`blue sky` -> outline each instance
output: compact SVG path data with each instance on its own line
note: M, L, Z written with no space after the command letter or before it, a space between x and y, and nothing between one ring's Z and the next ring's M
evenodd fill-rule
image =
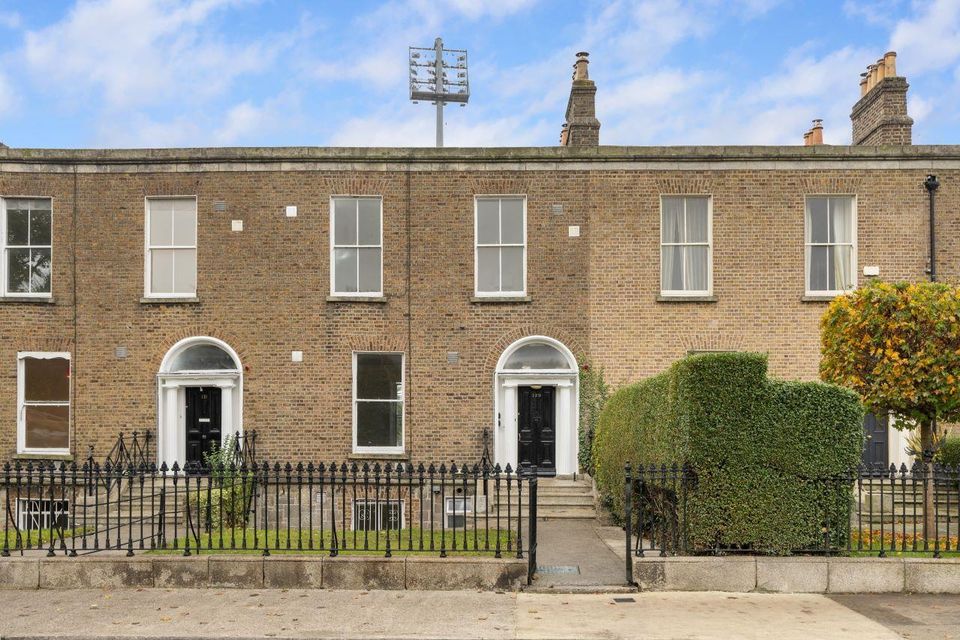
M960 143L960 0L847 0L808 2L781 0L391 0L387 1L227 0L0 0L0 140L15 147L140 147L265 145L432 146L434 125L432 106L410 104L407 94L407 46L429 46L439 34L449 47L469 49L472 96L467 108L447 108L447 146L555 145L562 125L575 51L591 52L590 74L597 83L602 144L799 144L812 118L824 118L827 143L850 143L849 111L859 96L858 74L890 48L898 51L898 71L909 79L915 143Z

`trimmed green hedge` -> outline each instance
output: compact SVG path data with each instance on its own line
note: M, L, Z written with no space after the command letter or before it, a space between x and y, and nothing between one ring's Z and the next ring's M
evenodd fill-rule
M718 353L689 356L675 363L667 372L621 389L611 396L598 422L593 451L597 486L614 513L622 514L625 463L688 464L697 472L697 484L689 491L686 516L690 543L696 548L744 548L763 553L779 553L820 544L823 514L830 519L835 544L844 542L848 526L845 516L850 491L830 488L815 480L847 473L859 463L863 440L863 409L856 395L840 387L817 382L787 382L768 379L766 356L748 353Z

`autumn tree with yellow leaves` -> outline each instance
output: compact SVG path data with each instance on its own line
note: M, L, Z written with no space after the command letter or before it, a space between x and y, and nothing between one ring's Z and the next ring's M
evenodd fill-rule
M925 462L929 463L933 447L933 436L938 421L946 422L960 420L960 287L937 282L897 283L874 281L848 294L838 296L829 306L821 321L822 354L820 372L822 379L850 388L859 394L867 410L878 414L888 412L919 426ZM925 496L925 528L928 538L934 535L932 496Z

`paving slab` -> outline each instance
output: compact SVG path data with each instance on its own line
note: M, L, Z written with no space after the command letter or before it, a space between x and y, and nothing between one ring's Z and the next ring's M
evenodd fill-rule
M594 521L582 520L561 521L555 520L542 520L538 522L537 565L543 569L538 572L535 583L538 589L576 585L626 585L625 560L614 552L602 539L602 531Z
M517 638L529 640L544 638L560 640L624 639L663 640L695 639L700 640L758 639L775 637L779 640L901 640L900 636L883 625L819 595L805 594L738 594L703 592L699 593L640 593L626 599L634 601L618 602L610 595L557 596L520 593L517 604Z
M901 634L903 638L914 640L960 640L960 595L920 594L844 594L829 596L831 600L843 605Z
M461 591L403 592L210 588L203 589L52 590L39 599L35 590L4 591L4 615L0 617L0 637L9 640L60 638L181 639L354 638L435 639L579 639L712 640L776 638L780 640L893 640L902 637L879 620L875 620L823 595L806 594L655 593L570 595ZM922 609L901 616L912 621L942 615L942 622L959 623L955 596L937 613L931 600ZM950 636L915 636L924 640Z

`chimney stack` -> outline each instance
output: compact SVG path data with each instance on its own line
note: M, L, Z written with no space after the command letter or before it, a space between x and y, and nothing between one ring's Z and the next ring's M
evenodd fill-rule
M851 115L853 145L910 145L912 141L912 128L913 120L908 116L906 95L909 86L904 77L896 75L896 53L891 51L869 66L866 73L861 74L860 87L861 99L854 105Z
M596 85L589 77L588 67L589 61L587 52L578 52L576 61L573 66L574 70L572 84L565 117L566 121L561 132L561 146L598 146L600 122L596 118L595 100L596 94Z

